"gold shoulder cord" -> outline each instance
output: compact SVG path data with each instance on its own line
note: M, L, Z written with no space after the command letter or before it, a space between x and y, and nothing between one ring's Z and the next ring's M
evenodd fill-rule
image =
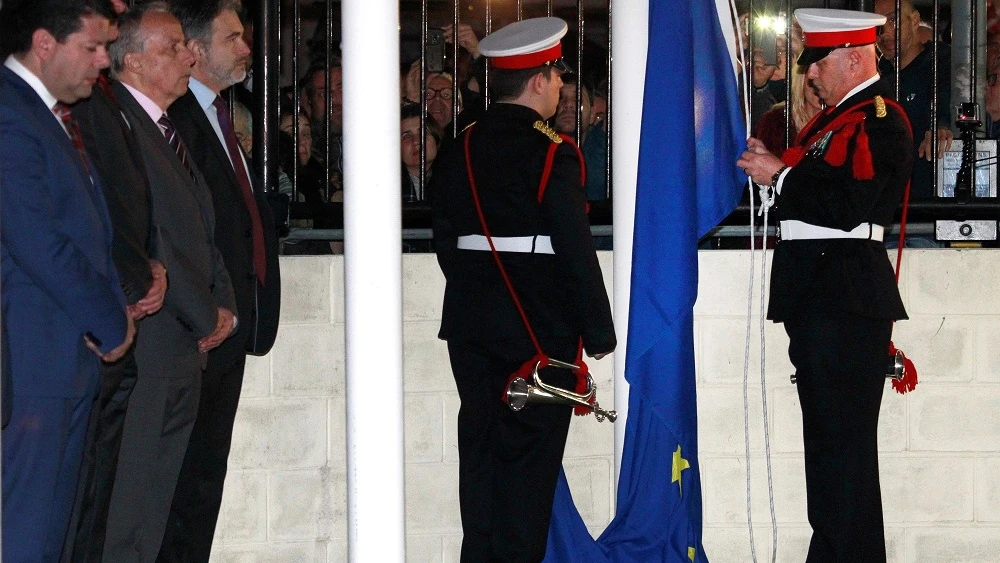
M534 128L540 132L544 134L554 143L559 144L563 142L563 140L553 129L547 126L543 121L539 120L534 123Z
M883 98L877 94L874 98L874 100L876 111L875 113L877 118L884 118L887 116L887 112L886 105Z

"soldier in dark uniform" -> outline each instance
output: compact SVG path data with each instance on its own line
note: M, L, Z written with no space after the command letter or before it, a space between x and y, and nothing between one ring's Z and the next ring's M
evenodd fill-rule
M491 237L542 351L555 359L570 362L582 351L597 359L614 350L616 343L610 307L589 228L580 154L576 146L547 127L543 121L556 114L564 69L559 41L568 27L558 18L540 18L512 24L483 39L479 50L493 62L490 85L493 102L481 120L467 128L439 160L432 184L435 247L447 282L439 337L448 341L450 358L461 402L458 420L460 499L464 535L462 562L538 562L544 557L553 497L572 412L563 405L533 405L515 414L501 401L509 376L538 353L491 252L486 233ZM542 370L545 382L572 390L577 377L567 369ZM488 233L482 228L470 176L480 201Z
M752 138L738 163L760 185L773 187L782 240L775 247L768 317L784 324L790 339L789 356L795 368L803 421L808 514L813 532L807 562L884 562L886 558L878 469L877 425L886 372L892 322L906 316L882 240L885 227L891 224L910 176L912 164L912 134L902 108L888 98L888 89L876 71L876 27L885 23L883 16L843 10L801 9L794 13L803 30L806 46L798 61L828 108L807 125L781 161Z

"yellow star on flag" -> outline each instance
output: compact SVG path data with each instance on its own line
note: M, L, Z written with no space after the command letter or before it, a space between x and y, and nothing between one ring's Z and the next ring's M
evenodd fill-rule
M678 482L681 496L683 492L681 480L682 478L682 471L690 468L690 464L689 461L683 458L681 452L681 446L679 445L673 454L672 465L672 482Z

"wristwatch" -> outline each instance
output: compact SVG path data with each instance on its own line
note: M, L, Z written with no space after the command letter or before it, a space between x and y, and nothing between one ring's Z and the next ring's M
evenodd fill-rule
M786 164L777 170L774 174L771 179L771 187L775 187L779 180L781 175L789 168Z

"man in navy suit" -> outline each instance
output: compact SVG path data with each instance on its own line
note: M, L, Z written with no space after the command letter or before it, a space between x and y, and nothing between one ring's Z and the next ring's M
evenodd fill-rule
M13 388L11 420L2 435L3 459L3 559L13 563L57 561L70 517L88 417L100 383L99 361L117 361L133 343L134 330L111 256L112 232L99 179L83 147L77 126L66 106L90 95L100 70L110 64L105 49L110 19L96 2L65 0L32 0L6 3L0 13L0 36L9 55L0 71L0 270L2 274L2 316L7 339Z

